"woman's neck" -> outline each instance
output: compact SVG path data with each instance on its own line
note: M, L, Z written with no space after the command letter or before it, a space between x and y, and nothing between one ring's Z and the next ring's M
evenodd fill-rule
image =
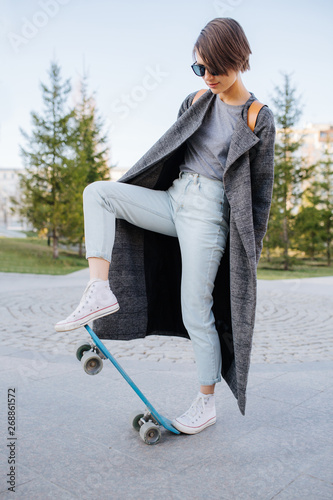
M245 88L240 76L239 74L235 81L226 91L219 94L220 99L227 104L232 105L240 105L245 104L251 95L249 91Z

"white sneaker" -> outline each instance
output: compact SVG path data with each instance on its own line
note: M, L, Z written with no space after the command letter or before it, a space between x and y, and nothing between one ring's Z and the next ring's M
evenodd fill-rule
M207 427L216 423L215 394L205 395L199 392L196 398L187 412L172 421L172 425L181 432L188 434L196 434L203 430Z
M58 322L55 326L55 331L62 332L73 330L85 325L90 321L94 320L113 313L119 310L119 305L116 298L110 289L108 281L103 281L98 279L94 279L89 281L78 306L71 315L64 320Z

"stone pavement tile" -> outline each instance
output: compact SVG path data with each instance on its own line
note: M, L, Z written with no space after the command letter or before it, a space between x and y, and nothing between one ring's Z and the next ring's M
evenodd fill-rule
M284 374L286 372L272 372L267 370L267 366L271 367L272 365L267 365L266 363L266 372L260 373L255 373L252 367L250 369L247 388L248 389L251 387L256 387L264 383L268 380L274 379Z
M320 391L327 388L333 388L333 361L324 361L322 362L315 362L303 363L297 366L297 370L293 369L295 365L289 365L289 370L285 373L291 373L292 378L295 383L299 381L304 384L310 388Z
M160 446L150 447L144 444L134 430L130 429L127 422L122 422L120 426L112 427L112 436L108 433L104 425L105 441L104 445L96 443L93 437L89 438L83 433L73 432L62 426L57 429L44 430L35 436L30 435L20 440L20 460L19 464L24 463L39 474L40 478L34 481L36 487L47 493L45 484L41 479L67 490L81 498L92 498L96 493L101 498L166 498L172 498L170 487L173 482L177 490L183 481L180 473L184 467L181 447L176 451L169 439L175 440L189 437L168 435L162 445L170 444L167 450ZM129 452L123 453L116 448L124 441L129 444ZM186 453L191 457L191 443L188 438L189 448ZM199 439L202 448L205 440ZM169 455L172 451L172 464ZM196 493L193 488L191 497ZM176 470L180 475L175 477ZM112 497L108 496L112 491Z
M32 388L24 392L22 390L18 402L18 407L17 411L19 424L19 432L23 434L37 432L49 427L58 427L62 426L75 430L76 426L81 425L94 428L94 421L96 414L104 418L104 423L103 428L117 416L122 420L125 408L128 408L127 398L122 398L115 399L116 405L95 397L94 392L82 386L76 394L52 388L52 382L49 386L36 383Z
M324 454L321 458L312 463L308 468L304 470L304 474L314 477L325 482L333 487L333 470L332 466L331 466L333 462L332 458L333 452L333 446L331 445L329 449L328 453ZM330 440L332 433L332 431L328 436Z
M13 346L10 345L6 346L1 343L1 356L5 357L7 356L16 355L18 351L17 347Z
M10 383L11 379L19 380L21 384L26 385L30 383L34 380L40 380L44 378L49 378L65 372L69 378L69 374L76 368L70 363L68 363L68 358L64 356L63 361L56 361L54 357L39 352L31 351L25 351L18 354L5 357L6 356L0 356L0 384Z
M242 437L233 443L233 449L238 456L243 455L243 460L248 463L253 463L257 466L261 467L263 463L269 463L273 460L280 463L280 469L281 473L287 470L295 473L295 477L306 470L310 466L318 460L326 456L328 452L328 443L325 448L322 443L319 447L315 436L309 435L306 440L302 439L295 433L293 429L281 429L266 424Z
M329 372L333 370L333 362L329 360L321 360L319 361L314 361L298 363L273 363L269 364L265 363L252 363L250 369L249 376L255 375L256 376L269 379L290 373L294 376L298 374L309 379L309 382L312 378L315 384L318 379L324 383L327 378L328 380L328 385L333 385L333 381L325 375Z
M157 447L150 447L142 443L144 447L149 448L149 459L144 461L141 454L134 457L120 452L112 446L108 447L106 456L99 453L90 453L90 440L82 436L82 453L72 462L71 466L61 470L55 470L49 471L48 478L53 483L62 485L83 499L89 499L97 496L101 498L132 499L148 498L152 499L161 498L166 499L170 498L170 483L173 479L173 474L155 462L154 456Z
M333 387L331 387L325 390L324 390L310 399L303 402L302 406L309 408L317 409L319 411L326 412L328 416L333 414Z
M8 388L14 388L18 391L25 387L29 387L34 381L28 377L30 374L34 374L36 373L35 369L31 365L30 361L21 363L19 362L18 358L13 358L13 364L12 368L5 371L0 371L0 387L3 391L7 391ZM0 365L2 360L0 356Z
M0 372L5 371L12 370L19 367L23 369L27 367L31 367L31 370L37 368L38 363L43 364L42 369L44 369L44 365L50 361L50 355L33 351L34 350L22 350L18 351L16 347L16 351L6 355L4 354L1 348L0 363ZM54 364L59 370L59 363L54 363Z
M275 363L270 364L264 363L251 363L249 375L255 374L256 375L266 379L274 378L279 376L290 371L289 364ZM295 365L295 369L297 370L298 365Z
M312 470L317 456L318 463L327 468L330 462L322 459L327 454L315 436L308 438L294 432L293 427L281 430L265 425L251 431L251 424L248 432L238 438L229 422L223 421L223 432L226 437L225 442L221 439L222 433L220 432L214 444L215 461L219 461L219 468L213 469L211 460L206 460L200 465L208 470L211 483L215 485L220 484L227 498L236 500L243 499L270 499L281 490L282 485L287 485L304 469ZM195 465L191 468L186 470L186 478L191 477L191 473L197 469ZM234 425L236 429L239 423L235 421ZM295 495L294 499L304 497ZM319 495L312 498L321 498ZM233 439L229 439L231 433ZM288 415L286 408L284 412Z
M1 492L1 500L9 500L15 498L15 500L25 500L29 499L40 500L48 500L46 499L55 500L72 500L80 498L62 487L59 487L46 480L37 477L37 479L18 485L16 489L14 494L10 491L5 492Z
M246 413L244 417L240 412L236 401L232 395L232 399L223 399L217 402L217 425L221 426L222 430L217 438L220 442L221 446L225 443L233 442L243 436L259 428L264 425L276 420L281 411L289 412L292 405L283 402L270 400L254 395L250 395L247 399Z
M182 492L193 491L194 494L193 498L202 499L206 498L216 500L222 499L235 500L270 500L286 485L290 483L295 476L294 472L285 468L281 469L281 464L279 459L268 456L262 460L248 461L240 460L232 445L222 451L218 448L214 447L211 457L198 464L195 464L187 469L182 481ZM179 500L183 498L187 498L186 493L178 495L174 494L173 498ZM301 497L294 497L294 499Z
M59 479L66 469L71 469L74 464L83 459L84 461L90 457L95 457L101 463L107 460L109 453L109 448L105 445L95 443L84 436L67 430L64 425L57 428L52 428L24 436L20 437L18 444L18 471L22 464L45 479L49 480L58 473ZM61 485L59 480L59 486Z
M221 480L221 470L225 469L223 492L231 500L246 500L251 499L270 500L299 475L302 470L313 463L313 450L304 448L300 442L297 447L290 447L294 434L293 432L272 428L268 426L263 426L232 442L228 442L224 448L220 446L214 446L214 463L219 462L219 467L212 467L212 457L201 464L210 471L209 478L214 483ZM317 457L322 457L321 451L317 451ZM186 475L190 474L191 470L186 469ZM302 498L302 496L295 496L294 498Z
M115 410L111 408L109 409L94 400L89 393L85 396L84 388L81 388L80 392L77 396L63 391L53 389L52 385L43 387L37 385L25 394L20 396L17 413L18 417L18 430L19 436L25 437L29 435L33 435L37 436L51 429L59 429L63 428L75 431L77 428L88 429L94 429L94 422L98 423L105 434L108 424L114 416ZM118 404L119 412L122 405ZM105 418L100 418L101 414ZM100 433L103 437L103 431Z
M248 398L253 394L257 394L263 397L296 405L301 403L319 394L320 390L311 387L306 379L298 376L294 377L291 371L273 379L268 380L264 383L254 387L250 387L248 391Z
M299 405L288 411L284 410L277 414L275 416L274 420L271 420L271 425L286 430L292 430L295 434L292 444L294 444L296 440L300 440L304 443L308 443L311 441L317 442L319 447L327 450L329 441L331 440L331 459L333 459L333 440L331 436L333 435L333 423L330 414L318 410L313 408L309 408L302 405Z
M8 460L7 456L1 454L0 457L0 498L2 499L5 492L11 493L11 497L10 495L9 498L16 497L18 489L16 488L15 494L12 492L8 491L9 484L7 484L7 474L9 471L9 466L7 460ZM29 482L38 478L38 473L35 472L21 464L20 467L16 465L15 474L15 483L17 487L24 484Z
M274 496L274 500L293 500L297 499L308 500L332 500L333 496L333 485L311 476L304 474L303 473L287 486L278 494Z
M252 391L248 396L247 412L245 418L240 414L236 401L223 380L216 388L218 423L196 436L177 436L165 431L160 444L153 447L146 446L129 424L128 417L132 410L143 408L140 400L109 362L99 375L92 377L85 374L74 356L57 356L53 364L60 363L60 369L52 371L48 377L42 371L33 379L26 377L27 384L21 381L18 387L18 416L21 464L39 476L34 484L45 489L50 482L75 497L90 498L93 491L102 497L109 491L115 491L115 498L150 498L151 485L156 479L159 498L180 498L187 490L193 499L198 492L201 498L241 499L245 491L256 492L252 483L259 483L262 499L270 498L311 466L320 462L327 449L318 446L318 440L312 431L306 436L306 424L311 429L311 410L287 398L288 402L270 399L261 391L267 384L278 383L288 375L290 384L302 388L301 368L282 366L253 367ZM124 361L123 366L156 407L171 417L186 410L197 391L195 366L167 363ZM17 371L1 372L2 388ZM325 428L324 412L322 418L313 410L318 425ZM26 363L28 355L16 356L13 361ZM98 482L98 471L104 463L112 465L102 469L102 481ZM212 473L214 481L207 486L208 472ZM126 470L126 460L130 463L130 474ZM321 383L322 371L316 370ZM269 485L270 475L275 480ZM279 483L278 470L282 475Z
M186 469L185 473L179 473L175 472L170 483L171 495L172 500L184 500L191 499L200 500L204 499L211 500L231 500L230 492L227 487L228 479L235 471L234 464L230 464L230 457L226 457L226 461L216 457L214 448L211 458L202 462L198 462Z
M251 362L250 369L248 377L247 391L253 387L258 387L263 384L270 380L277 379L286 373L288 373L287 365L275 363L276 364L259 363Z
M86 481L81 480L82 474L79 470L75 481L64 478L64 484L74 492L83 500L90 500L96 497L103 499L122 500L139 500L143 499L152 500L170 500L174 498L173 493L173 488L182 490L182 477L177 474L171 474L161 468L156 468L150 463L143 463L138 461L133 464L127 456L127 464L121 469L112 467L100 475L101 467L94 463L91 464L92 473L87 476ZM187 492L192 499L201 498L195 496L197 491L193 488L186 492L184 492L182 498L187 498ZM222 496L220 500L225 500ZM135 474L132 473L134 468Z

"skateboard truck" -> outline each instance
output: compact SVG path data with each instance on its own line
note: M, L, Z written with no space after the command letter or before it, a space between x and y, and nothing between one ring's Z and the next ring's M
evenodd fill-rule
M138 431L143 441L147 444L156 444L160 440L161 436L161 432L158 421L154 417L148 408L146 408L145 412L138 410L132 413L130 419L130 424L134 430Z
M108 350L92 329L88 325L84 325L93 342L80 342L76 347L76 357L81 363L86 373L90 375L95 375L99 373L103 366L103 359L109 359L114 366L143 402L146 406L145 412L139 410L132 413L130 420L131 425L139 434L143 441L147 444L155 444L159 442L161 437L161 426L175 434L181 434L172 424L171 420L160 415L117 361Z

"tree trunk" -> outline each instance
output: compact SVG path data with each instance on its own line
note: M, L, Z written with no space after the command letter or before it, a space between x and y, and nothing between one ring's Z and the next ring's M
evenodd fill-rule
M311 233L311 237L310 252L311 260L314 261L315 259L315 234Z
M327 265L330 266L331 264L331 248L330 250L331 241L329 238L327 241Z
M285 214L283 221L283 231L284 251L284 270L289 270L288 247L288 222L287 217Z
M267 262L269 263L271 262L270 253L270 247L269 236L270 235L266 234L266 243L267 241L266 248L266 254Z
M83 245L81 240L79 243L79 257L83 257Z
M55 230L53 230L53 257L54 259L58 259L59 254L58 251L58 237Z
M331 219L328 220L327 229L327 265L330 266L331 264Z

